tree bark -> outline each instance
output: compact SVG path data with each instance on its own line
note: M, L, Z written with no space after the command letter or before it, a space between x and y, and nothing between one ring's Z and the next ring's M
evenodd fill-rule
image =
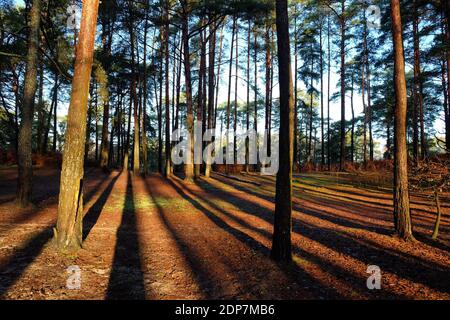
M291 230L292 226L291 216L292 212L292 173L293 151L294 104L290 49L289 29L287 3L287 0L276 0L276 18L277 36L280 90L280 142L279 157L279 170L277 174L275 207L274 228L271 256L274 260L279 261L288 262L292 260Z
M110 105L109 100L109 92L108 83L106 83L103 94L105 95L103 98L103 107L102 130L101 136L100 159L100 167L106 172L108 171L109 163L109 133L108 129L109 125ZM102 3L103 9L103 16L104 18L102 22L102 43L105 51L105 58L102 64L107 80L109 75L111 54L111 45L112 38L110 34L111 29L107 27L109 24L107 20L108 13L107 11L109 7L107 2Z
M38 120L37 135L37 144L38 152L40 155L44 154L43 145L44 120L44 103L43 99L44 79L44 67L42 62L40 63L39 78L39 88L38 99L37 116Z
M48 116L46 120L45 133L43 138L42 147L43 153L47 153L49 133L50 132L51 122L53 114L54 112L56 115L57 104L58 94L57 96L58 90L58 74L59 73L55 72L55 80L53 89L52 100ZM52 151L56 153L56 140L55 138L54 140L55 146L55 150ZM57 132L54 128L54 135L56 139L56 131Z
M147 128L146 130L147 124L147 103L148 97L147 78L147 48L148 28L148 24L149 0L146 0L146 9L144 29L144 39L143 62L144 67L143 74L143 95L142 116L141 123L142 121L141 131L142 153L142 164L143 168L142 173L145 176L148 172L148 151Z
M197 98L197 127L203 122L204 101L203 97L204 93L204 75L206 71L206 47L205 49L206 43L205 38L202 32L200 32L200 51L199 70L198 74L199 82ZM201 174L201 155L198 151L195 155L194 174L195 178L199 178Z
M191 69L190 53L189 38L189 18L188 5L187 0L180 0L182 7L182 25L184 56L185 78L186 94L187 116L186 125L189 136L187 155L187 160L185 164L185 180L189 182L193 181L194 175L194 168L193 164L194 154L194 122L193 109L192 92Z
M330 142L331 138L330 125L330 104L331 82L331 31L330 16L328 16L327 19L327 36L328 66L327 89L327 157L328 171L331 171L331 146Z
M230 58L229 67L228 90L227 102L226 115L226 151L228 154L228 150L230 142L229 141L231 113L231 96L232 74L232 70L234 50L234 43L236 26L236 22L237 18L233 16L233 24L231 37ZM229 165L228 161L226 161L226 173L229 174L230 172ZM225 158L228 160L227 156Z
M351 110L352 114L351 131L351 162L353 163L355 160L355 138L354 140L355 134L355 119L354 100L354 73L352 70L351 81L351 89L350 87L351 93Z
M133 102L133 120L134 124L133 135L133 174L138 176L140 169L140 161L139 132L139 128L138 109L139 105L137 93L137 75L135 67L136 62L135 49L135 44L136 40L135 37L134 22L134 18L132 12L132 3L129 3L130 10L130 14L128 24L130 37L131 65L131 85L130 98Z
M83 164L86 127L86 118L89 88L94 52L94 46L99 0L84 0L83 4L80 33L76 53L71 99L69 107L68 122L66 134L61 176L61 184L59 197L57 226L54 230L54 242L59 250L76 249L81 248L82 238L83 196L83 182L84 168Z
M270 35L270 27L268 22L266 26L265 39L265 52L266 50L265 59L265 129L267 136L266 154L270 157L270 138L269 133L270 121L271 103L270 99L271 93L271 67L272 69L271 62Z
M346 76L345 74L346 70L345 63L345 39L346 35L345 30L346 25L345 12L345 0L341 0L341 8L340 25L341 31L340 52L340 56L341 70L340 74L341 78L340 84L341 88L341 116L340 139L340 171L343 171L345 167L346 156L345 152L346 150L345 146L346 138L345 122L346 118L345 117L346 113L345 106L345 80Z
M361 75L362 79L361 83L362 99L364 117L363 136L363 162L365 167L367 165L368 155L367 149L368 145L367 140L368 113L368 109L366 104L366 100L365 96L366 92L366 71L367 49L367 20L365 10L363 14L364 18L363 53L363 57L361 71Z
M323 91L324 87L323 78L323 47L322 38L323 20L321 20L320 25L319 35L320 45L320 87L321 87L320 91L321 111L321 165L322 167L321 169L322 171L325 165L325 154L324 123L324 96Z
M216 79L216 88L215 97L214 108L213 125L214 129L216 127L217 117L218 97L221 71L222 57L223 46L223 42L224 34L223 36L224 26L222 26L220 35L220 39L218 59L218 67Z
M404 53L401 16L399 0L391 0L391 9L392 29L394 49L394 63L395 101L395 143L394 180L394 210L395 228L396 232L400 238L407 240L413 239L410 212L410 203L408 185L408 172L406 131L407 105L407 91L405 73Z
M247 64L246 71L247 85L246 114L246 127L247 133L249 133L250 125L250 71L251 49L251 21L249 18L248 22L247 45ZM249 169L250 153L249 146L250 140L249 142L249 138L247 135L245 143L246 153L245 163L246 163L245 169L246 173L249 173Z
M413 147L414 157L417 162L419 157L418 146L419 142L418 141L419 129L417 123L419 121L420 133L420 157L423 161L427 155L427 145L425 129L424 118L423 86L423 82L421 72L421 57L420 48L419 25L419 13L417 0L414 0L413 4L414 6L413 31L414 62L414 91L413 95L414 99L413 126Z
M56 73L55 76L55 85L54 100L54 104L53 123L53 140L52 147L53 153L56 153L57 147L57 142L58 130L57 126L58 102L58 85L57 83L59 78L58 77L58 73Z
M170 98L169 75L169 57L170 59L169 47L169 0L165 0L164 19L164 36L165 70L165 169L164 174L166 178L170 177L172 172L171 165L171 148L170 115Z
M313 142L313 133L312 135L313 129L313 116L314 92L313 87L314 89L314 79L313 75L314 69L314 59L312 50L312 46L311 48L311 66L310 73L311 71L310 78L310 99L309 120L309 131L308 148L307 163L311 163L312 159L313 149L312 150L313 145L312 140Z
M258 134L257 132L258 128L258 122L257 124L258 118L258 81L257 83L258 75L258 65L257 56L258 50L258 41L257 26L255 23L254 28L254 76L255 74L254 83L254 129L256 136L256 142L257 152L259 151ZM257 165L256 163L253 170L258 171L259 167L259 162L257 159Z
M448 67L447 69L448 58L450 58L450 50L447 48L444 53L443 58L441 64L441 77L443 93L444 98L443 101L444 116L445 126L445 146L447 154L450 156L450 97L448 94L448 88L447 81L450 79L446 78ZM442 22L443 22L441 27L442 31L443 45L450 43L450 39L449 30L445 27L447 27L445 15L445 4L442 0Z
M439 192L438 190L434 190L434 197L437 213L436 219L435 221L434 230L432 235L432 239L435 240L438 238L439 230L441 219L442 214L441 209L439 194Z
M213 23L209 28L209 52L208 59L209 57L208 68L208 108L207 127L209 130L213 129L213 118L215 95L215 57L216 35L216 27ZM211 170L211 164L208 160L205 166L205 178L209 178Z
M298 45L297 26L297 4L294 7L294 16L295 14L294 21L294 76L293 74L294 82L294 153L293 157L294 159L293 163L299 166L300 164L300 160L298 155L299 153L299 147L298 138L299 134L298 125L298 78L297 74L298 64L298 54L297 50Z
M447 72L447 100L448 106L447 104L448 111L446 121L446 147L449 154L450 154L450 51L449 47L450 39L450 0L442 0L442 7L445 12L447 29L446 30L446 35L447 47L446 56L447 64L446 62Z
M30 29L28 41L27 63L24 82L24 89L23 102L21 112L21 123L19 128L18 143L18 173L16 203L21 207L26 207L31 205L33 172L32 167L32 123L34 110L35 98L37 87L37 71L39 43L40 15L41 0L34 0L30 12Z
M234 136L233 147L233 157L234 161L233 164L236 165L237 163L237 138L236 131L237 133L238 113L238 83L239 75L238 77L239 69L239 35L238 24L236 23L236 35L235 56L236 54L235 61L235 86L234 109L234 114L233 129L234 133L233 138Z

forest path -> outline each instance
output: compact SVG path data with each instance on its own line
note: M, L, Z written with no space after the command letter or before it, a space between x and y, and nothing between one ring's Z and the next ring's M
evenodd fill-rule
M445 298L450 299L449 284L450 259L449 250L450 225L448 204L444 203L444 217L441 231L442 241L407 244L392 237L390 195L386 191L360 187L319 174L302 175L294 178L294 200L293 231L294 263L287 267L276 264L268 258L272 233L274 178L249 175L244 178L257 181L259 186L215 175L213 179L200 179L190 185L175 177L167 181L158 175L151 175L145 179L126 173L113 172L107 177L95 169L87 173L83 248L76 257L60 257L47 244L51 237L51 229L56 220L56 194L47 195L57 190L57 172L37 171L36 185L43 181L52 185L47 188L38 188L36 198L42 199L37 208L30 210L18 210L9 202L0 203L0 297L8 299L244 299L298 299ZM423 198L416 198L413 211L417 234L424 240L428 237L434 220L433 210ZM374 264L382 269L382 290L367 290L367 266ZM81 289L67 290L67 267L75 265L81 269ZM5 190L1 197L7 199L13 191L10 181L13 177L2 171L0 175L0 190Z

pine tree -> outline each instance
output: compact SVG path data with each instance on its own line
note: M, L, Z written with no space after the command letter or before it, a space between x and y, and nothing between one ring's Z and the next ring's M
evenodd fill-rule
M291 261L292 257L291 232L292 224L291 218L292 212L292 175L293 153L294 113L294 98L292 76L289 31L289 24L287 4L287 0L276 0L276 22L279 72L280 90L280 141L284 142L280 144L279 157L279 170L277 174L276 189L274 229L271 256L275 261Z
M18 205L25 208L31 204L32 196L32 181L33 177L32 162L32 124L34 111L35 97L37 86L37 77L38 59L39 41L41 0L33 0L31 9L29 13L30 17L30 28L28 40L27 65L26 68L23 101L21 111L21 121L18 134L18 167L17 196L16 200Z
M413 239L410 212L410 203L408 185L408 172L407 155L406 132L407 93L406 89L405 68L404 57L401 13L399 0L391 0L391 8L392 30L394 50L394 62L395 74L394 72L396 101L395 106L395 135L394 192L394 208L395 228L398 235L403 239L408 240Z
M84 163L84 145L85 141L87 109L89 88L94 52L94 46L99 0L84 0L83 5L80 32L76 52L74 73L68 119L61 175L61 184L58 207L58 218L56 227L54 231L54 243L59 250L68 250L81 248L82 238Z

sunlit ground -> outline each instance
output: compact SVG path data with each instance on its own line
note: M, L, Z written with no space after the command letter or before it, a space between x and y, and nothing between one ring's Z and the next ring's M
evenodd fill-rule
M36 209L17 210L12 201L14 197L15 169L0 169L0 297L9 299L307 299L449 299L450 243L449 194L442 197L443 217L439 241L430 241L436 212L432 200L423 195L413 197L413 222L418 243L407 244L392 237L392 201L388 181L344 175L307 174L294 176L294 196L293 233L294 263L289 266L280 266L269 259L274 205L274 178L246 174L234 180L220 175L188 185L176 177L168 181L155 174L145 179L116 171L105 177L97 170L90 169L87 174L83 249L75 256L62 256L55 253L49 243L57 213L58 173L48 169L36 170L35 193ZM382 272L382 290L368 290L366 282L368 265L378 265ZM79 266L81 273L81 288L74 290L67 289L67 266Z

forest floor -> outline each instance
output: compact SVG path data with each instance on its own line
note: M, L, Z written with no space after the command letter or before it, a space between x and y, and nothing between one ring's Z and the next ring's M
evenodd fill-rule
M85 187L84 246L76 256L58 255L49 244L56 219L59 172L49 169L35 169L34 209L20 210L13 203L16 181L16 168L0 168L0 298L7 299L450 299L450 194L442 197L443 219L438 242L430 240L435 218L435 209L431 200L422 195L413 197L413 222L417 243L405 243L392 236L392 197L388 188L358 183L349 175L306 174L294 176L293 248L295 255L292 265L279 265L268 258L270 251L274 205L274 178L254 175L244 175L234 180L215 173L212 179L203 179L188 185L178 178L167 180L158 175L150 175L145 179L116 171L107 176L96 169L87 169ZM366 282L368 265L380 266L382 274L381 290L368 290ZM81 273L81 289L67 290L68 266L79 266Z

